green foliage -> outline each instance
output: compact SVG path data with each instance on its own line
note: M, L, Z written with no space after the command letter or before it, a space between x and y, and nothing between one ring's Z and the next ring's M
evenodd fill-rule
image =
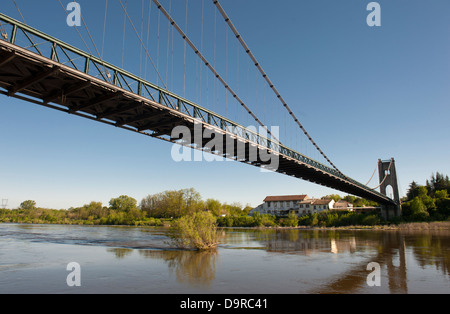
M414 181L412 181L409 186L409 190L407 192L407 200L411 200L415 197L419 195L419 185Z
M218 226L225 227L272 227L277 226L276 217L272 215L266 214L262 214L258 212L254 213L252 217L244 214L246 212L243 212L239 215L228 215L217 218Z
M419 221L426 219L429 215L428 211L427 213L427 208L420 197L416 197L412 200L410 208L411 212L411 216L412 220Z
M437 174L432 174L432 175L429 181L427 179L426 184L426 186L429 191L430 195L430 196L434 196L435 192L443 190L446 190L449 194L450 192L450 180L447 174L445 177L444 175L438 172L435 173Z
M220 201L213 199L207 199L205 203L205 209L206 209L216 216L220 216L222 213L222 205L220 202Z
M366 225L373 226L382 223L380 217L375 213L360 213L348 211L327 211L320 213L316 213L300 217L298 224L304 226L317 227L315 226L326 227L338 227L347 226Z
M441 198L436 201L437 209L437 213L438 219L436 220L447 220L450 215L450 198Z
M260 227L266 227L275 226L276 224L275 220L276 218L275 216L267 214L262 214L258 212L256 212L251 216L242 215L235 219L235 224L236 224L243 227L245 226Z
M27 200L21 203L19 208L11 210L0 209L0 222L27 223L84 224L119 225L159 226L164 225L163 221L179 218L206 211L216 218L216 223L222 227L272 227L281 226L292 227L299 226L322 227L332 227L356 225L373 225L383 223L376 214L364 214L346 211L328 211L297 217L292 211L287 218L278 218L272 215L256 213L251 216L247 215L252 208L248 205L244 207L239 203L222 203L214 198L203 201L199 193L194 188L175 191L166 191L143 198L138 208L136 199L126 195L113 198L109 201L109 207L103 206L101 202L92 202L81 207L71 208L67 210L61 210L38 208L34 200ZM402 203L402 216L398 221L417 221L448 220L450 216L450 184L448 176L437 173L422 186L413 181L407 193L406 201ZM355 196L347 195L342 199L353 204L354 207L377 206L378 204ZM330 195L326 197L337 199L341 199L339 195Z
M280 224L281 226L290 227L297 227L298 225L299 220L297 215L296 215L294 211L290 211L287 218L282 219L280 220Z
M438 199L445 199L449 197L447 190L440 190L435 192L435 198Z
M126 195L122 195L117 198L112 198L109 203L111 209L114 210L125 212L134 211L137 207L137 201L133 198Z
M204 204L199 193L192 188L188 189L184 189L176 191L166 191L153 195L149 195L142 200L140 204L141 210L146 212L149 216L161 218L178 218L191 213L204 209Z
M362 221L361 225L369 226L373 226L379 224L380 224L381 221L379 216L375 214L367 214L369 215L365 215L362 219Z
M174 221L171 227L171 238L176 246L182 248L191 248L199 250L207 250L216 249L218 242L218 238L216 218L211 212L195 212L184 216Z
M20 204L20 209L28 211L34 210L36 207L36 202L33 200L26 200Z
M431 179L426 181L426 185L422 186L413 181L409 186L409 190L407 192L406 202L402 203L402 218L406 221L419 221L446 220L450 215L450 202L449 198L450 188L450 182L449 177L437 172L436 174L432 174Z

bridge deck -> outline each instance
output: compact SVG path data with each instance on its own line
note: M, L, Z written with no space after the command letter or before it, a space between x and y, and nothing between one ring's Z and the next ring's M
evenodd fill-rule
M131 74L115 67L38 31L0 14L0 19L13 25L11 40L0 40L0 93L51 108L143 134L149 136L203 150L242 162L260 167L267 167L269 163L260 158L268 153L275 154L279 157L279 165L274 171L306 180L387 205L394 204L393 200L309 158L268 139L208 110L135 77ZM196 126L201 126L202 130L213 129L215 134L224 138L223 143L231 143L235 147L240 143L245 143L245 156L237 156L236 149L230 154L230 147L218 147L212 152L204 147L211 139L203 139L201 143L195 143L193 137L191 143L180 143L177 138L171 138L172 128L183 124L193 131ZM53 46L50 58L11 43L18 29L49 41ZM73 62L61 63L58 56L58 49L66 54L75 53L85 58L84 69L78 69ZM90 76L89 67L95 66L99 77ZM250 151L256 148L257 160L250 158ZM136 83L134 89L125 78L131 78Z

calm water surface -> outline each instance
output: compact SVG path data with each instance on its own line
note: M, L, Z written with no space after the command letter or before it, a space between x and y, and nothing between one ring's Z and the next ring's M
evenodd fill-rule
M389 231L277 230L226 229L217 253L201 253L174 249L170 244L165 228L91 226L30 225L0 224L0 293L204 293L252 293L281 293L286 294L311 293L450 293L450 235L449 231L407 232ZM81 287L69 287L65 281L70 272L66 268L69 262L77 262L81 268ZM381 275L380 286L369 287L366 280L371 271L366 268L369 262L376 262L380 265Z

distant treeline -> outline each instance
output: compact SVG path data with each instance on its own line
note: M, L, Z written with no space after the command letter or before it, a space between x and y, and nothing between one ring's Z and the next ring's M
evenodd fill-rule
M216 219L217 225L223 227L294 227L299 225L318 226L330 226L334 224L345 225L353 223L368 223L372 224L379 221L373 217L369 220L364 220L365 215L347 212L342 213L331 212L306 216L299 218L294 215L279 218L273 215L256 213L249 217L250 206L243 206L238 203L227 204L214 199L203 200L200 194L194 189L172 190L146 196L139 204L135 198L125 195L110 199L109 206L105 206L100 202L92 202L81 207L71 208L64 210L49 209L37 207L36 201L28 200L21 203L19 208L10 210L6 209L0 209L0 222L26 223L67 224L116 225L157 226L169 225L172 220L187 216L194 213L206 211L211 213ZM362 204L363 200L357 198L357 202ZM337 198L337 195L327 196Z
M214 199L203 200L198 192L194 188L172 191L168 191L148 196L141 200L139 206L136 199L126 195L113 198L109 201L109 206L105 206L100 202L92 202L81 207L58 210L38 207L34 200L27 200L21 203L18 209L0 209L0 222L25 223L74 224L111 225L130 225L153 226L162 226L168 221L199 211L209 211L215 216L225 215L240 216L246 216L251 208L238 203L226 204Z
M60 210L41 208L32 200L27 200L21 203L18 209L0 209L0 222L25 223L74 224L113 225L159 226L168 225L173 220L198 212L210 212L216 219L218 226L229 227L235 227L320 226L327 227L357 225L374 225L384 223L377 213L361 213L346 211L329 211L298 217L292 213L287 217L276 217L272 215L256 213L249 217L250 206L243 206L238 203L223 203L215 199L202 200L200 193L191 187L190 189L172 190L146 196L139 204L135 198L125 195L110 199L109 206L105 206L100 202L92 202L81 207ZM402 215L389 222L432 221L440 221L449 220L450 214L450 182L449 177L436 172L423 186L413 181L410 185L406 196L402 201ZM377 204L363 199L350 196L341 197L335 194L324 197L336 200L342 199L352 203L355 207L372 206L377 206Z

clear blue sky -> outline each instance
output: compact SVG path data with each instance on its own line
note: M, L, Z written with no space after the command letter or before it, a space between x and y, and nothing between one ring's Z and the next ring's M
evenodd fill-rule
M363 183L369 179L379 159L395 158L402 194L406 193L409 183L414 180L422 184L436 171L450 175L450 18L450 2L446 0L377 1L381 7L381 27L369 27L366 22L368 0L335 1L331 0L244 0L221 0L221 4L281 94L319 145L343 173ZM8 208L17 207L23 200L32 199L41 207L64 208L100 201L107 205L111 198L126 194L140 201L144 196L169 189L194 188L204 197L256 206L268 195L305 194L315 197L341 192L275 173L261 173L258 168L234 162L174 162L171 157L172 144L0 95L0 199L9 199ZM210 61L215 60L218 71L224 75L258 115L265 118L269 125L279 125L287 120L282 108L262 82L253 83L256 74L230 31L226 42L225 24L217 12L214 33L214 7L211 0L203 0L188 0L188 34ZM243 118L217 83L214 90L212 79L191 53L187 52L187 84L183 86L183 43L178 34L168 34L167 20L160 15L158 36L158 15L156 7L152 4L149 43L149 52L170 90L239 121ZM103 51L104 59L128 70L157 83L153 70L128 22L126 28L126 48L123 52L123 30L124 14L118 0L109 0L104 45L103 40L105 0L90 1L80 0L83 16L99 51ZM74 29L67 26L65 13L57 0L30 1L16 0L27 24L85 50L85 46ZM136 27L146 41L149 0L144 1L144 19L142 19L142 0L129 0L127 6ZM163 4L184 30L186 0L163 0ZM1 7L1 12L22 21L12 1L4 0ZM285 141L300 141L299 130L291 127ZM97 55L83 25L79 29L93 53ZM377 186L377 177L368 185ZM300 143L299 150L310 149ZM60 0L65 6L70 1Z

